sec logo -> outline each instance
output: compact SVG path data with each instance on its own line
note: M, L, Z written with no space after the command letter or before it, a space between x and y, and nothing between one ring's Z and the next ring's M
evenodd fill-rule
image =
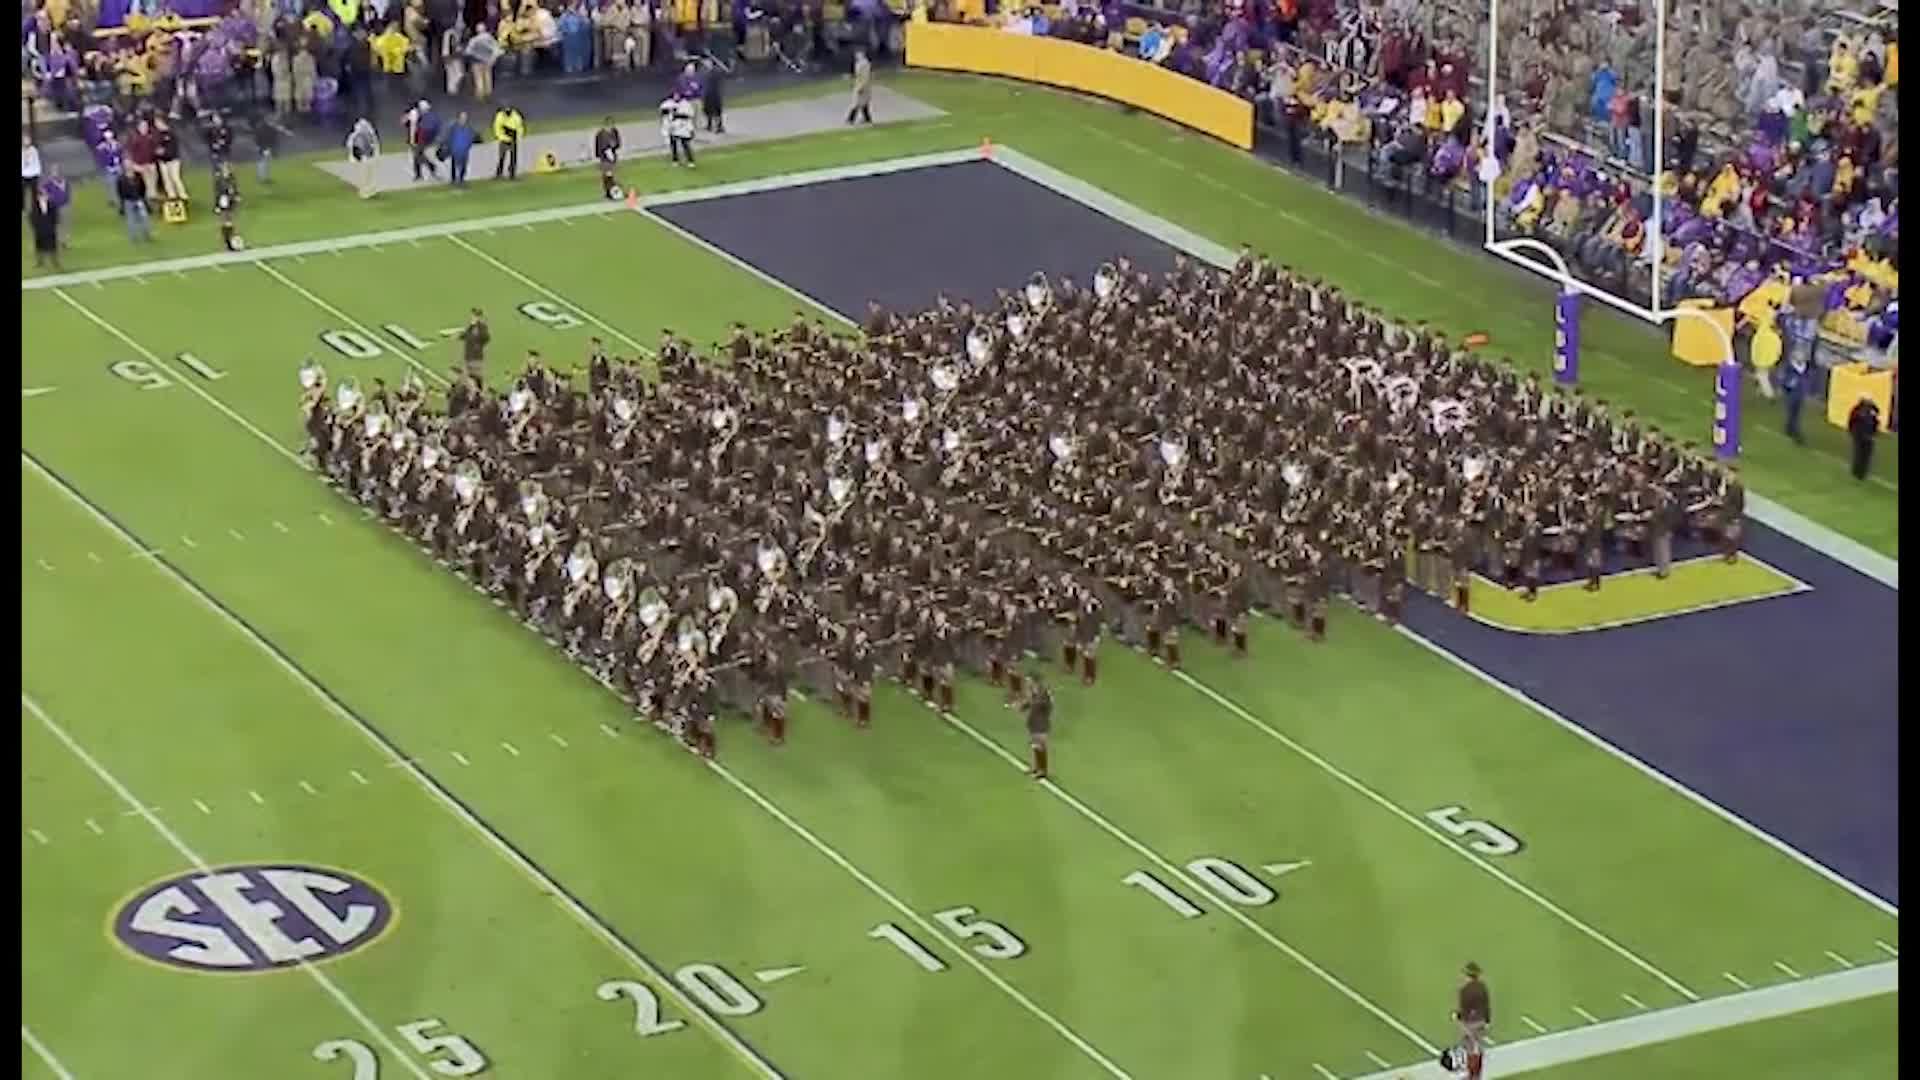
M342 871L295 865L238 865L172 878L148 886L121 907L114 918L114 933L119 942L140 956L192 971L231 973L266 971L330 959L356 950L381 936L393 921L394 906L370 884Z

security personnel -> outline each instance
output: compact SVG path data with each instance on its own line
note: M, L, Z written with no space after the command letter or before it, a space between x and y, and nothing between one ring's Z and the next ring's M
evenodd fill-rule
M504 102L496 112L493 119L492 134L498 146L495 178L517 179L519 146L526 133L526 124L518 109Z

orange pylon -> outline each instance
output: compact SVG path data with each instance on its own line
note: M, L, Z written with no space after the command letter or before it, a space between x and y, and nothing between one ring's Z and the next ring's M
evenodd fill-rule
M626 193L626 205L629 210L639 210L639 196L636 190L630 189Z

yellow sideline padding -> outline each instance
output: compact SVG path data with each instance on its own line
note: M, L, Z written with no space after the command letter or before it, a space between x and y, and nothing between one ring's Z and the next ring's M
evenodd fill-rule
M1254 117L1250 102L1187 77L1121 53L1062 40L1007 32L999 29L930 23L908 24L906 58L908 66L999 76L1087 93L1150 112L1243 149L1252 148Z

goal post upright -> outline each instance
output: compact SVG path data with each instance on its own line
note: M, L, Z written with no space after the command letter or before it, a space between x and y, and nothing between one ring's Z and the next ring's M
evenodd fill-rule
M1578 299L1591 298L1657 327L1687 319L1699 321L1720 341L1721 359L1716 369L1710 436L1716 455L1722 459L1737 458L1740 449L1741 383L1731 332L1707 312L1695 307L1662 308L1662 275L1666 255L1661 183L1666 170L1665 117L1667 109L1665 74L1667 0L1654 0L1654 68L1649 105L1652 113L1651 202L1646 249L1649 259L1649 304L1645 306L1581 279L1558 250L1531 237L1498 238L1494 192L1486 192L1483 248L1495 256L1555 282L1561 289L1555 305L1555 373L1562 383L1577 382ZM1501 0L1489 0L1489 25L1484 128L1486 152L1493 153L1500 74Z

